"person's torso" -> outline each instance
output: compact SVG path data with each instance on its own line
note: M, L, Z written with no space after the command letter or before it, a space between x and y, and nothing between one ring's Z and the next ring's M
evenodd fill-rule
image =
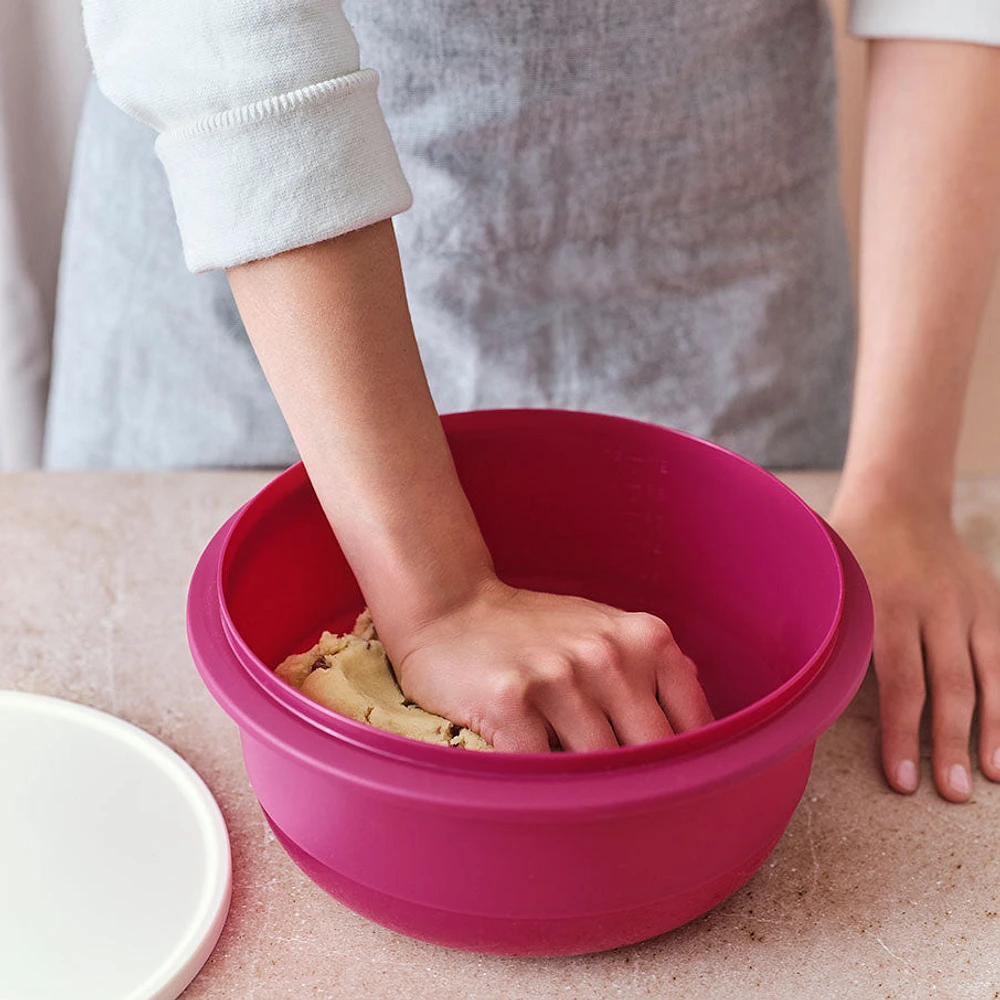
M852 353L851 293L836 179L835 86L831 25L823 0L411 0L406 4L347 0L345 8L359 39L362 62L381 71L380 100L415 197L414 207L395 221L415 327L431 387L442 410L519 405L599 410L680 426L774 465L835 463L846 435Z
M691 224L702 239L701 217L733 211L775 195L817 172L832 170L830 138L833 130L834 80L830 31L823 0L411 0L405 4L348 0L344 6L359 38L363 65L374 65L382 75L379 97L417 201L402 225L408 243L424 252L537 249L631 232L682 234Z
M768 465L832 465L842 453L848 417L853 336L850 277L837 197L832 45L826 10L816 0L345 0L364 64L381 71L380 100L416 199L412 209L395 219L414 329L439 410L550 406L615 413L670 425L716 440ZM223 273L193 277L185 272L163 171L153 157L151 133L92 93L83 117L63 251L56 370L50 402L48 458L51 465L266 464L292 459L294 450L239 322Z

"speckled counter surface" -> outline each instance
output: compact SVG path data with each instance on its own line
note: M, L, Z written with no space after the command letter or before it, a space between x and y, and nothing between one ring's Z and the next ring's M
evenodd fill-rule
M975 774L973 799L963 807L945 804L930 788L926 758L922 790L907 800L887 791L876 766L875 691L869 678L845 716L819 741L810 785L782 841L748 885L704 918L659 939L604 955L558 960L513 960L450 952L385 931L339 905L300 874L267 829L243 772L236 730L204 690L187 653L184 626L185 587L197 556L218 524L268 478L260 473L194 473L165 475L77 474L0 476L0 685L82 701L136 723L176 749L202 774L223 808L233 842L234 892L230 917L214 955L184 995L185 1000L309 998L423 1000L445 996L470 1000L600 1000L623 998L938 998L1000 998L1000 789ZM963 531L1000 570L1000 479L962 484L957 512ZM832 497L835 479L826 475L795 475L789 482L822 512Z

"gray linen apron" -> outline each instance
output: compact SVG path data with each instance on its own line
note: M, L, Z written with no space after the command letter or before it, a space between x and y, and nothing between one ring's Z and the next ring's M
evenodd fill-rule
M836 466L844 454L853 358L852 290L837 187L832 31L821 0L410 0L406 3L348 0L344 6L359 38L363 63L381 71L380 100L415 195L415 207L395 220L413 322L438 410L549 406L615 413L674 426L720 442L769 467ZM295 449L250 349L222 273L192 276L184 268L164 176L152 152L152 132L128 119L91 90L81 127L65 235L47 446L49 466L175 467L288 464Z

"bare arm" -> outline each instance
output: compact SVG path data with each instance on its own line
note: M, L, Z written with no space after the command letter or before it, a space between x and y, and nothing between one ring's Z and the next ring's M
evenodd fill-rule
M890 782L901 792L915 788L920 713L928 696L932 707L934 776L942 795L957 801L969 797L968 740L978 681L981 728L980 760L985 774L1000 780L1000 763L992 760L1000 745L1000 588L986 567L958 540L951 523L951 508L956 450L974 348L1000 245L1000 49L960 43L885 40L871 43L868 111L864 160L860 276L860 344L850 445L834 518L858 552L872 583L877 615L876 664L880 687L883 763Z
M662 621L577 599L517 590L500 583L460 483L424 376L410 322L392 225L386 221L332 240L230 269L230 282L251 338L327 514L361 586L406 693L421 704L478 731L502 750L546 750L554 737L568 750L648 741L710 721L711 716L689 661L680 653Z
M266 375L287 420L315 488L390 649L398 645L403 635L467 596L492 575L492 561L460 484L426 381L411 326L391 220L337 238L229 270L231 286Z

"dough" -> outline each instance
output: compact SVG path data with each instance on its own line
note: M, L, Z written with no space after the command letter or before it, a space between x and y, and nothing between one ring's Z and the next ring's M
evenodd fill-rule
M399 687L383 646L378 638L368 609L360 614L351 634L340 635L324 632L316 646L304 653L289 656L276 669L277 675L310 698L338 713L393 733L428 742L480 750L493 749L480 735L424 710L406 699Z

